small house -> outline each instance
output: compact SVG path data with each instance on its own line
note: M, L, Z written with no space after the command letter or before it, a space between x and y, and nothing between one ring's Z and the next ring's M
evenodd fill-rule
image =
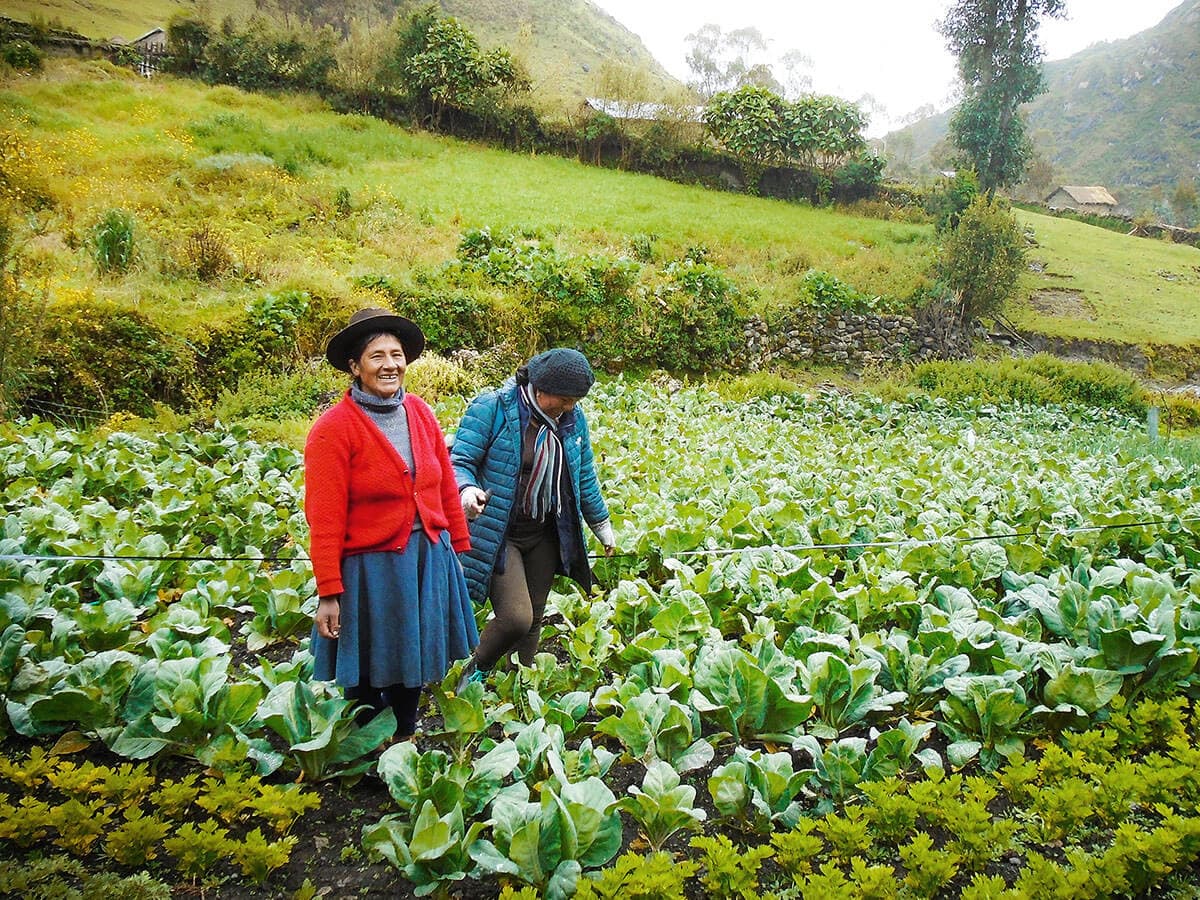
M623 122L651 122L665 118L682 120L688 122L699 123L703 121L704 106L687 106L679 107L646 101L620 101L589 97L584 100L581 111L585 114L594 113L601 113Z
M160 53L165 52L167 44L167 32L161 27L157 27L135 39L131 42L132 46L140 50Z
M1105 188L1100 186L1060 186L1045 198L1044 204L1051 210L1072 210L1077 212L1104 215L1116 214L1117 202Z

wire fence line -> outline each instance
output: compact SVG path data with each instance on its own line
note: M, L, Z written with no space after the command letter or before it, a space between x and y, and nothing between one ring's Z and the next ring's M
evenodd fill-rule
M1200 517L1176 517L1168 519L1161 519L1101 525L1038 529L972 536L942 536L931 538L902 538L893 540L794 545L762 545L751 547L702 549L678 552L672 557L695 556L715 556L730 555L753 550L768 550L778 552L799 552L817 550L861 549L926 546L938 544L965 544L1028 537L1051 536L1063 536L1071 534L1195 522L1200 522Z
M929 538L903 538L890 540L788 545L768 544L729 548L713 548L679 551L663 558L676 559L698 556L726 556L756 552L796 552L930 546L940 544L964 544L1032 537L1066 536L1071 534L1200 522L1200 516L1192 516L1099 525L1036 529L970 536L947 535ZM285 563L310 559L304 554L285 556L266 555L260 556L151 555L125 554L0 554L0 561L52 562L110 561L183 562L226 562ZM640 553L614 553L614 557L636 557ZM589 554L589 558L597 559L610 558L603 554Z
M64 410L73 413L81 413L102 418L110 416L113 411L106 409L98 409L59 402L35 396L27 401L29 406L44 409Z

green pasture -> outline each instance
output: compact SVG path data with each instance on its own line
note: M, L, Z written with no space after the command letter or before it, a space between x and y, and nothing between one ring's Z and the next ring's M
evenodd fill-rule
M1 14L19 21L39 20L44 23L54 23L96 40L107 40L117 37L132 40L157 27L165 27L172 15L179 11L194 12L197 5L176 0L140 0L135 4L114 0L15 0L5 0L0 10ZM250 0L222 0L220 5L222 14L232 14L243 20L255 11L255 4Z
M1018 220L1033 230L1037 244L1028 250L1029 262L1043 264L1043 272L1028 271L1022 282L1022 298L1010 306L1011 316L1020 327L1056 336L1137 343L1189 344L1200 341L1200 249L1157 240L1130 237L1070 220L1017 210Z
M0 130L15 138L22 154L4 164L48 198L27 218L26 271L44 280L51 302L91 295L141 309L175 325L221 318L264 290L299 289L334 298L351 295L350 278L363 274L405 275L437 267L452 257L461 234L470 228L512 229L553 241L567 252L626 254L634 237L664 260L702 244L760 309L792 305L808 268L827 270L864 293L905 301L926 284L939 246L932 228L668 182L658 178L599 168L556 156L520 154L401 128L364 116L334 114L317 97L259 95L167 77L147 80L103 62L52 59L41 76L9 76L0 87ZM1200 340L1200 254L1193 248L1125 236L1071 221L1018 212L1037 238L1028 255L1041 271L1029 271L1009 314L1021 327L1061 336L1181 346ZM139 262L127 276L100 278L86 251L88 231L107 210L120 207L134 214ZM191 234L205 224L220 234L236 264L233 276L200 283L179 262Z
M366 272L398 273L450 259L461 233L471 228L516 229L553 239L568 249L625 253L632 235L652 235L657 254L676 254L702 243L744 288L757 292L762 304L793 302L804 271L820 267L870 293L906 299L921 282L936 250L932 229L682 185L647 176L595 168L561 157L519 154L403 129L370 118L333 114L311 97L274 98L168 78L147 81L102 63L52 62L44 76L10 80L0 93L1 125L34 149L38 164L29 177L41 180L54 202L37 217L36 265L50 278L51 292L85 291L173 315L216 310L242 300L248 286L229 281L199 285L173 275L172 259L190 231L205 223L221 231L263 288L302 287L327 294L348 293L347 278ZM131 210L137 220L141 266L122 280L98 280L81 245L87 230L108 208ZM333 214L337 191L348 191L353 211L341 218Z

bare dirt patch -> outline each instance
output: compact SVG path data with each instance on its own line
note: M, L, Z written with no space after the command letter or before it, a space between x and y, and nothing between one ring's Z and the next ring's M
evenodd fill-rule
M1093 321L1096 317L1095 308L1080 292L1068 289L1042 289L1034 292L1030 297L1030 305L1040 313L1047 315Z

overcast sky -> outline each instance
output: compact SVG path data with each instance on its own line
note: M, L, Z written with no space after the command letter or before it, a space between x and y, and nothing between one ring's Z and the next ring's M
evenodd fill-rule
M955 75L954 61L934 27L949 5L949 0L792 0L788 2L752 0L592 0L642 39L650 51L667 70L685 82L692 77L686 64L687 36L708 22L719 25L724 32L753 25L770 40L769 52L777 56L795 48L813 60L808 72L814 91L856 101L868 93L886 108L887 118L875 116L867 132L873 136L887 132L904 116L928 103L940 110L952 104ZM1158 24L1182 0L1066 0L1067 18L1043 21L1040 34L1048 59L1062 59L1098 42L1124 38Z

